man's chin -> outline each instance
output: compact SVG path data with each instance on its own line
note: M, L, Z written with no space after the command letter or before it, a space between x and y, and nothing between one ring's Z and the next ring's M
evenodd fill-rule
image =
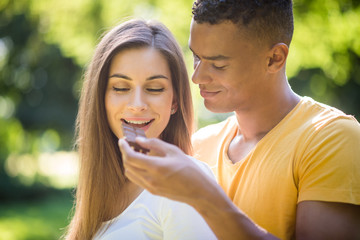
M207 110L208 110L214 113L229 113L233 112L233 110L227 109L225 108L227 107L220 105L222 104L206 101L208 100L204 100L204 104Z

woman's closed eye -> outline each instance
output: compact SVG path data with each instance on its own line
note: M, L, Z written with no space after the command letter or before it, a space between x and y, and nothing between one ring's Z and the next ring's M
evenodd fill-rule
M162 92L166 89L164 88L147 88L146 90L150 92L159 93L157 92Z
M130 88L122 87L113 87L113 90L117 92L125 92L129 90L130 90Z

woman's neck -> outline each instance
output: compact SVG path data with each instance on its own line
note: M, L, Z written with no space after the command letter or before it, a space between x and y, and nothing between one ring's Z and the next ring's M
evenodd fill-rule
M127 181L124 185L124 187L122 191L118 193L117 199L119 204L114 204L113 208L110 215L107 220L110 220L116 217L122 213L141 193L144 189L133 183L129 181Z

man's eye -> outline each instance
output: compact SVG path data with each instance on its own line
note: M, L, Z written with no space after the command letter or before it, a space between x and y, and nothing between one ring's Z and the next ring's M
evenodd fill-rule
M113 87L113 90L117 92L124 92L130 90L129 88L121 88Z
M212 64L213 68L218 69L216 70L221 70L225 69L226 65L221 66L217 66L213 64L213 66Z
M152 92L163 92L164 90L164 88L147 88L147 91Z

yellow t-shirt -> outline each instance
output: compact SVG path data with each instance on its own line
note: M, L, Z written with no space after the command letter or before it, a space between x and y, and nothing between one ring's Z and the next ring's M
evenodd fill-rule
M257 224L281 239L293 239L294 235L297 203L306 200L312 200L360 204L360 126L354 117L347 115L336 109L317 102L308 97L303 97L293 110L265 136L261 139L252 151L238 163L233 164L227 155L228 147L238 130L235 115L222 122L201 129L193 135L194 157L209 164L213 171L219 183L233 202Z

